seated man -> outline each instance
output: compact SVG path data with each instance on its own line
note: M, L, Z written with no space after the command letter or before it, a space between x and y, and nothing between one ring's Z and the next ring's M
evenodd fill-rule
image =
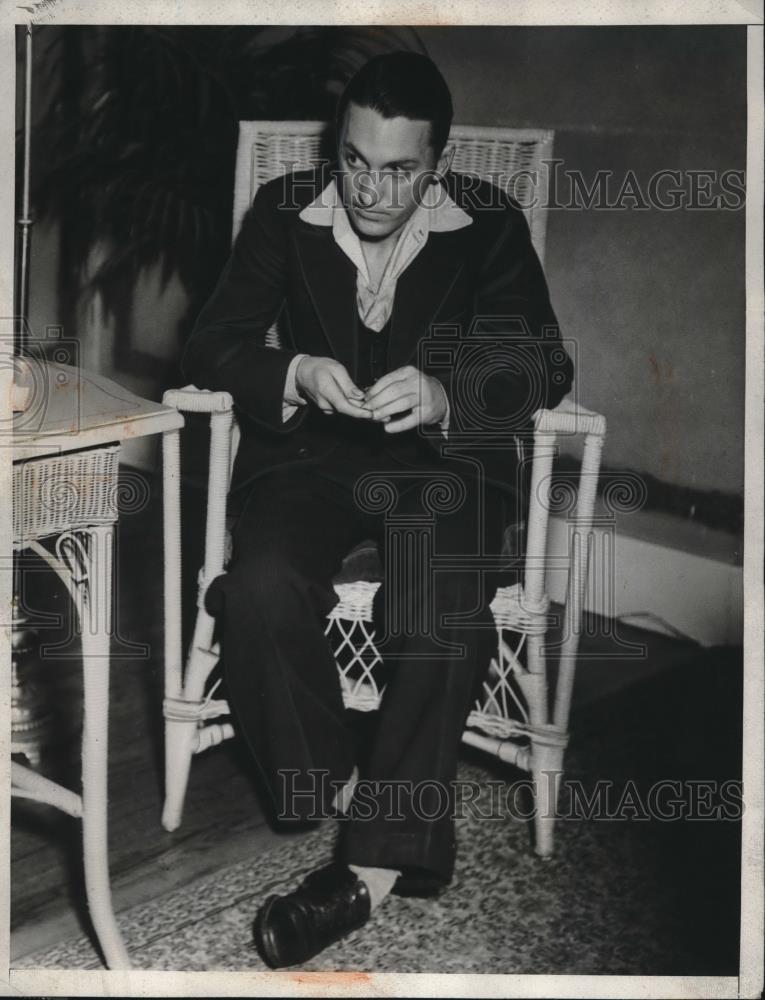
M216 290L199 317L184 354L184 372L197 386L232 393L242 433L231 493L239 509L230 570L208 588L207 606L222 617L223 668L232 711L282 819L303 821L326 814L358 765L362 769L342 829L337 860L310 875L291 893L266 899L255 923L256 943L268 965L299 964L360 925L388 893L430 894L445 887L452 877L456 848L451 807L460 736L496 636L489 605L493 592L478 561L499 551L504 523L518 517L516 473L522 463L516 444L537 408L556 405L571 387L572 363L562 345L544 278L522 210L499 187L450 171L452 104L447 84L427 56L400 52L374 58L357 73L340 98L336 116L337 162L275 179L258 190ZM332 580L355 543L377 539L386 575L375 606L376 644L390 673L367 759L360 762L325 629L327 615L337 601ZM282 349L265 345L266 331L280 316ZM450 332L431 353L425 350L442 323Z

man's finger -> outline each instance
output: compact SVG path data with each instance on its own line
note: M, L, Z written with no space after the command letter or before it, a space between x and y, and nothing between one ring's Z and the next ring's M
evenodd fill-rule
M420 421L419 407L415 407L409 415L396 420L390 420L383 424L386 433L397 433L409 430L419 425Z
M363 407L347 401L343 396L334 406L337 412L359 419L370 420L372 419L371 411L367 410Z
M347 399L354 398L361 400L364 394L362 390L357 386L345 369L341 368L332 371L332 376L342 392Z
M380 420L386 417L392 417L412 409L419 404L419 400L416 394L409 392L402 395L380 406L376 406L372 412L374 420Z
M383 376L368 389L365 394L365 402L369 404L375 400L378 394L394 384L402 381L407 382L409 377L408 373L403 368L399 368Z
M410 379L403 379L392 383L377 392L374 397L369 397L364 404L374 411L398 399L414 395L417 396L417 385L412 383Z
M349 401L338 385L336 385L325 390L325 399L331 404L335 411L352 417L370 420L372 417L371 411Z

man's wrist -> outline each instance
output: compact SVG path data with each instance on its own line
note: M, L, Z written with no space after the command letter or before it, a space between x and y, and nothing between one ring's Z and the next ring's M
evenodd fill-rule
M283 401L285 420L295 411L295 407L299 405L306 405L307 401L300 393L296 381L296 372L301 361L309 355L299 354L293 357L288 367L286 375L283 393Z
M295 385L298 390L302 390L303 386L300 377L300 372L301 368L306 360L311 356L307 354L303 354L300 358L295 369L294 376L295 381Z

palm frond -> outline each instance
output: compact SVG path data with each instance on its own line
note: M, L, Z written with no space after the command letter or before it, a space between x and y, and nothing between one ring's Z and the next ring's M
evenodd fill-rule
M118 281L135 282L143 267L160 266L163 286L177 273L192 300L209 291L229 245L234 163L239 119L253 118L331 118L340 89L358 67L376 53L404 48L425 51L415 29L360 26L334 27L65 27L37 28L43 42L45 84L51 98L34 131L39 162L33 192L38 215L57 219L66 231L73 269L82 274L94 243L108 247L104 261L87 288L101 290L107 310L123 296L117 294Z

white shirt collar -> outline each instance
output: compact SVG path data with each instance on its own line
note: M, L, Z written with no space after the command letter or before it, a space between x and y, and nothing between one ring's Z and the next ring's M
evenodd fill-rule
M425 191L421 203L410 218L409 223L417 216L426 236L429 231L438 232L452 231L472 224L472 218L457 205L442 185L432 182ZM342 214L350 226L334 176L317 197L298 214L301 220L317 225L334 226L336 215Z
M379 331L390 316L398 278L424 247L430 232L444 232L456 230L472 224L472 218L459 207L439 183L430 184L425 191L421 202L403 226L377 289L372 289L366 262L358 235L352 227L333 177L317 198L298 214L302 220L315 225L331 226L335 242L357 268L357 304L360 315L367 326Z

